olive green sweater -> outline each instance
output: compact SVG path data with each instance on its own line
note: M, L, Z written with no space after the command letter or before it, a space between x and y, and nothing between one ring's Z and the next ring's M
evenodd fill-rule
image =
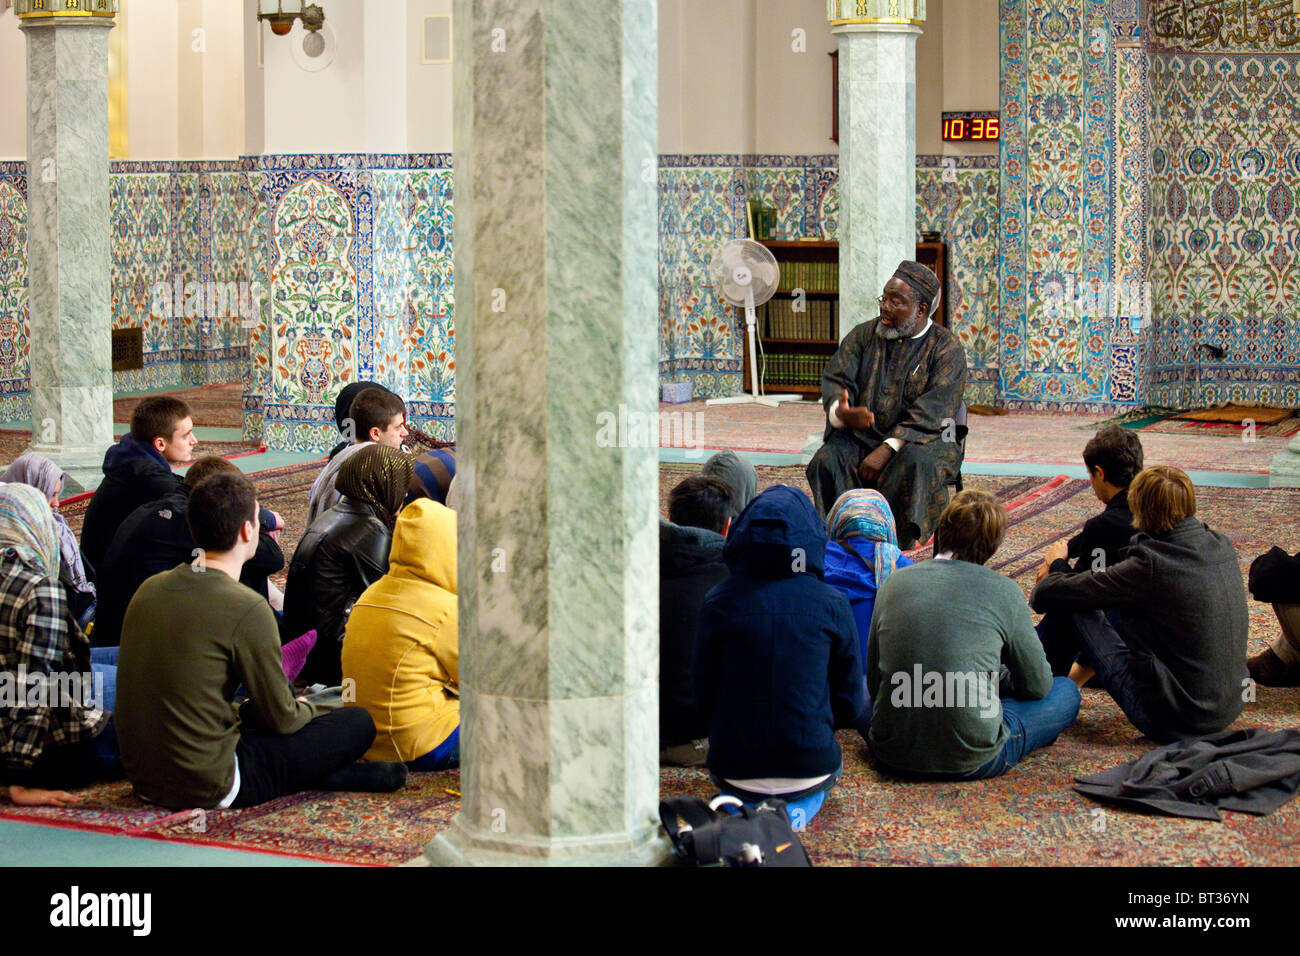
M236 745L240 739L239 718L232 700L242 684L251 698L250 707L261 731L279 734L295 733L316 716L315 706L297 700L285 675L275 616L265 600L218 569L198 570L183 564L145 580L129 603L122 627L114 716L124 769L140 798L172 809L213 808L225 798L234 783Z
M867 655L866 678L874 706L870 730L871 749L877 760L892 769L921 774L959 774L979 769L999 753L1006 740L999 694L1020 699L1041 699L1051 690L1052 676L1022 591L1014 581L984 566L958 560L933 560L893 571L879 591L874 608Z

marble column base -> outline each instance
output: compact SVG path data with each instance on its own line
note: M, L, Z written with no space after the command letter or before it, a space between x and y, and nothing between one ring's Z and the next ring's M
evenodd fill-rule
M1269 488L1276 488L1300 487L1300 435L1296 435L1288 444L1286 448L1276 454L1271 463L1269 475Z
M438 834L420 856L405 865L412 866L655 866L671 864L673 857L672 847L666 835L660 833L639 845L616 839L608 840L592 837L540 841L532 848L515 838L507 844L492 838L492 833L472 833L458 814L447 829Z
M801 450L801 457L800 462L803 466L809 464L812 458L822 446L824 442L823 432L819 432L810 435Z
M43 386L34 384L32 391L32 439L27 451L43 455L56 463L84 488L96 488L102 478L102 465L105 452L114 440L111 418L112 386Z

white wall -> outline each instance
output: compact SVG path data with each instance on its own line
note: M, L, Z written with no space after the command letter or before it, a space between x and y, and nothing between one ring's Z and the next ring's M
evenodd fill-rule
M178 48L179 6L176 0L126 0L128 11L126 44L128 141L129 159L173 159L179 157L179 101Z
M922 27L922 35L917 39L916 56L916 119L917 155L930 155L944 153L940 113L944 110L944 77L946 65L944 57L944 20L945 6L941 0L928 0L926 20Z
M755 0L660 0L660 151L670 153L749 153L755 151L755 85L754 80L756 29ZM665 52L671 65L665 65Z
M762 154L791 154L800 155L838 153L838 147L830 138L832 130L832 63L828 53L837 49L837 41L826 18L826 3L822 0L757 0L755 64L756 112L756 152ZM794 51L796 28L803 31L804 52Z
M317 72L305 72L293 61L292 46L301 44L304 30L297 22L289 36L275 37L265 25L263 38L265 135L264 149L266 153L349 152L365 151L366 132L365 13L360 2L334 2L325 7L326 19L337 43L334 59L328 67Z
M452 13L452 0L408 0L407 25L406 115L407 147L410 152L452 152L452 64L421 64L421 40L423 33L423 19L427 15ZM456 25L453 21L452 28L454 37Z
M0 12L0 159L24 159L26 155L26 39L17 24L17 18L12 10Z

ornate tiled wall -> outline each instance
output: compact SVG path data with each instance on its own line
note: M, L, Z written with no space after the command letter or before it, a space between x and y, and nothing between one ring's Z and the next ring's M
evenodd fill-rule
M325 450L337 441L332 402L342 384L361 378L383 382L407 399L408 419L440 439L454 435L454 344L452 254L452 176L450 155L313 155L254 157L247 173L258 228L246 255L249 272L269 292L259 320L249 331L250 355L245 372L245 431L278 449Z
M1108 308L1079 308L1066 289L1113 290L1120 276L1113 272L1115 248L1115 119L1117 78L1124 58L1115 56L1116 42L1134 24L1130 0L1066 0L1001 0L1001 197L999 301L1000 395L1008 407L1105 410L1137 401L1138 357L1130 317L1110 315Z
M30 406L27 393L29 364L28 345L30 328L27 301L27 246L26 235L27 213L25 163L0 162L0 420L30 419Z
M129 391L244 379L245 433L283 450L320 450L334 445L333 400L342 383L362 377L383 381L407 399L409 419L441 438L454 431L454 383L451 186L450 155L271 156L229 161L112 163L111 187L113 328L143 328L145 368L114 375L114 390ZM0 421L27 418L26 164L0 162ZM194 297L197 289L227 289L238 297L232 302Z
M917 231L936 231L947 241L947 286L945 290L950 327L965 346L969 371L966 395L967 403L993 405L998 401L998 326L997 239L999 199L997 156L966 157L917 156Z
M782 237L814 236L833 239L838 235L838 174L835 156L667 155L660 157L660 374L664 381L692 381L695 396L723 396L740 390L743 344L730 308L718 302L707 270L714 253L726 240L746 235L745 201L756 197L777 211L777 234ZM967 400L992 404L996 400L997 316L996 255L998 183L995 157L953 158L948 167L941 156L920 156L917 161L917 230L938 230L949 243L949 298L952 327L966 346L972 373Z
M1287 3L1183 2L1156 0L1149 9L1152 116L1152 242L1155 331L1150 367L1151 401L1171 405L1204 404L1226 400L1300 406L1300 319L1295 306L1300 288L1300 75L1300 24Z

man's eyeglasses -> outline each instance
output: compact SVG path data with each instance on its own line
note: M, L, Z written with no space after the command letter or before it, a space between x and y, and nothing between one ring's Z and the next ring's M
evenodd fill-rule
M883 306L887 304L896 309L900 309L905 308L911 304L907 299L902 296L892 293L887 295L881 296L876 299L879 306Z

